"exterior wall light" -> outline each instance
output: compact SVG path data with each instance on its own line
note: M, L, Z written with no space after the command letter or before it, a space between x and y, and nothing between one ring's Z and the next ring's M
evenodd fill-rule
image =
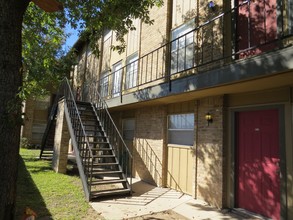
M209 125L209 124L213 122L213 120L212 115L208 112L205 116L206 121L208 122L208 127Z
M209 1L208 5L208 9L209 8L213 11L215 11L216 7L216 3L215 5L214 1Z

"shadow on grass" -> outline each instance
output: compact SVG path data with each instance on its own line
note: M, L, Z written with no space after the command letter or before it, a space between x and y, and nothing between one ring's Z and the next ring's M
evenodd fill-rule
M40 193L31 176L24 162L25 159L25 161L29 158L24 158L21 156L19 156L18 174L17 187L16 210L15 220L16 219L22 219L23 214L26 208L27 207L28 207L35 211L39 218L37 219L45 219L47 220L52 219L51 214L47 208L43 198Z

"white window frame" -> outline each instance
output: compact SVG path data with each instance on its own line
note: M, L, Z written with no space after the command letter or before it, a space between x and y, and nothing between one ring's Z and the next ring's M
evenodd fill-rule
M112 37L112 30L106 30L104 33L104 37L103 41L105 42L106 41L111 37Z
M101 74L100 83L100 93L101 97L107 97L109 94L109 71L107 71Z
M125 84L125 89L129 89L137 86L138 67L138 53L135 53L133 54L127 58L126 63L126 67Z
M122 63L121 61L113 65L113 74L112 91L112 96L115 97L119 96L121 92L121 87L122 71Z
M172 42L171 49L171 74L174 74L193 67L194 65L194 32L189 32L194 29L195 25L194 19L190 21L173 30L172 29L171 38Z
M194 113L183 113L178 114L172 114L168 116L168 145L194 146L194 132L195 128L194 117Z

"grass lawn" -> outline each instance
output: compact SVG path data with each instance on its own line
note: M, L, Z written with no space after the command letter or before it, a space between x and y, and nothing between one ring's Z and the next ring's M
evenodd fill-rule
M41 150L35 150L21 149L20 151L18 180L17 185L16 220L20 219L26 207L29 207L37 213L38 217L37 219L60 219L64 220L69 219L103 219L85 200L82 188L81 181L77 175L67 175L55 173L51 167L51 161L39 160L38 157Z

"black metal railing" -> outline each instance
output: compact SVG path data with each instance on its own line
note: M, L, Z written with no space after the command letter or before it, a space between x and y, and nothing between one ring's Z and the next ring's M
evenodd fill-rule
M146 87L163 82L169 82L175 78L181 77L187 74L195 74L203 72L226 65L230 64L237 60L247 58L251 56L278 49L287 46L281 41L292 36L292 31L290 18L286 14L285 0L278 1L276 6L267 4L264 0L257 3L249 0L244 1L239 1L239 4L228 10L213 17L201 17L200 20L206 20L181 36L130 63L120 69L102 76L98 82L99 90L102 96L107 99L131 92ZM252 13L256 10L261 11L259 16L255 17Z
M133 158L132 154L123 139L108 110L108 107L106 103L103 99L98 90L95 86L94 82L91 88L95 88L94 93L90 93L90 101L94 107L97 115L103 128L105 133L108 138L109 143L112 148L121 168L126 177L127 177L131 178L130 179L129 183L131 188L132 180L132 162Z
M46 147L46 145L51 128L53 125L57 111L58 103L59 100L63 95L61 91L61 87L59 87L55 98L52 106L50 112L47 122L46 128L42 138L41 147L41 149L39 158L41 159L44 151Z
M72 140L72 144L76 146L74 149L76 157L80 156L82 165L80 169L84 170L82 175L80 175L83 183L83 187L87 190L87 195L88 197L91 190L92 176L93 165L94 159L92 151L89 143L89 139L85 131L85 126L84 126L80 116L80 109L78 109L71 87L67 78L65 78L62 83L61 86L68 111L72 127L72 132L74 132L74 136L75 140Z

